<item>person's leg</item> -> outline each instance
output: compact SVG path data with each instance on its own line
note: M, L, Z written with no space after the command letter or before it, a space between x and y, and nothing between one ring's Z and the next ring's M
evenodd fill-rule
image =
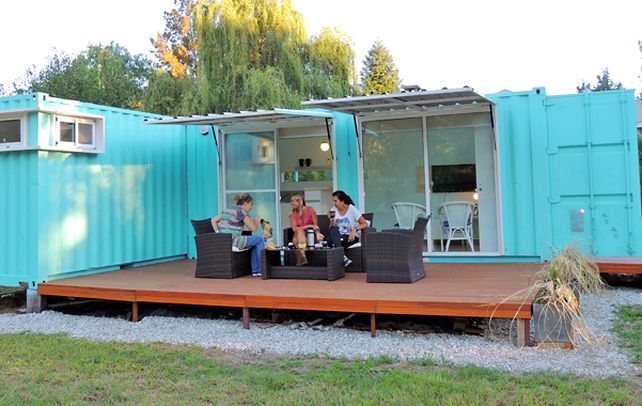
M264 250L264 239L260 236L252 235L247 237L246 247L251 248L252 250L251 255L251 259L252 275L260 275L262 270L261 269L261 255Z
M337 247L342 246L341 236L337 227L331 227L329 230L328 242L328 246L331 247Z

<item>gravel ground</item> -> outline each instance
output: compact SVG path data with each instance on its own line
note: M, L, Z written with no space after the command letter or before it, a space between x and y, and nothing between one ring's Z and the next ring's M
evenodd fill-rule
M0 334L27 332L50 334L65 333L72 337L104 341L135 342L164 342L172 344L192 344L204 347L215 347L225 351L242 351L283 355L307 355L314 354L335 357L360 358L376 357L386 355L401 360L429 358L435 361L458 365L473 365L511 372L551 371L586 376L630 376L642 374L642 366L630 364L626 353L616 346L617 337L611 331L615 316L612 309L618 304L642 304L642 291L634 289L616 288L599 295L583 297L582 307L588 323L602 339L600 346L592 347L581 344L573 350L518 348L508 340L509 323L500 320L494 321L491 326L499 336L492 339L479 336L378 331L375 339L367 332L324 326L308 326L303 323L280 325L252 323L250 330L243 330L241 321L149 316L137 324L121 319L68 315L48 310L38 314L0 314Z

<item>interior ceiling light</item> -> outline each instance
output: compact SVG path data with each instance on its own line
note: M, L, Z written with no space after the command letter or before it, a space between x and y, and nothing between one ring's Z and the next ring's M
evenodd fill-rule
M323 142L320 144L320 148L323 152L327 152L329 150L330 146L328 142Z

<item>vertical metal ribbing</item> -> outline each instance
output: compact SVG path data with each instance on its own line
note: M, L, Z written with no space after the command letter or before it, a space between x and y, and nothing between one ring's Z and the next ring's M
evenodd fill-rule
M623 142L625 175L626 201L627 219L628 251L629 255L633 255L634 251L633 220L632 216L633 204L633 197L630 182L631 176L629 173L629 154L631 149L627 125L628 121L627 112L627 105L626 94L624 90L620 90L620 113L622 122Z
M589 93L585 92L583 96L584 100L584 114L585 120L586 142L588 162L589 186L589 207L591 223L591 246L590 248L593 255L597 255L598 254L595 242L597 232L595 211L596 207L595 203L594 188L593 160L592 141L592 136L590 118L590 106Z

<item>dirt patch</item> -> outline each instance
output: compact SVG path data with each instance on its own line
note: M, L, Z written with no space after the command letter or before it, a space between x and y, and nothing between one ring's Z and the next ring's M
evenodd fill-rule
M25 309L26 299L26 294L24 289L16 288L15 290L7 289L3 288L3 291L0 295L0 313L17 313Z

